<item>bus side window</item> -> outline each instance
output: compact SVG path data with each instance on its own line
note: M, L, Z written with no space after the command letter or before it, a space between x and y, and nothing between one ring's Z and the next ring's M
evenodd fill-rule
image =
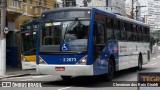
M142 27L143 35L143 41L145 42L149 41L147 39L147 29L144 27Z
M107 40L109 40L114 39L113 26L112 28L113 24L113 20L109 18L106 18L106 26L107 30L106 28L107 32L106 31L107 35Z
M93 53L94 61L96 59L104 48L105 47L104 36L104 24L100 22L94 22L94 26L93 35L93 40L94 44L93 49Z
M136 29L136 25L134 24L132 24L132 28L133 38L134 41L137 41L137 36Z
M131 25L132 26L129 22L127 25L127 35L128 41L133 41L133 34L131 29L132 29Z
M104 44L105 43L104 40L104 24L97 22L95 22L94 27L94 42L97 44Z
M146 27L147 33L147 42L151 41L150 40L149 34L150 32L149 33L149 28Z
M137 25L136 27L137 39L140 43L142 40L142 34L140 32L140 26Z
M116 40L121 40L121 36L120 27L120 22L115 20L114 21L114 35Z
M127 32L126 23L122 22L122 31L121 29L122 40L126 41L127 39Z

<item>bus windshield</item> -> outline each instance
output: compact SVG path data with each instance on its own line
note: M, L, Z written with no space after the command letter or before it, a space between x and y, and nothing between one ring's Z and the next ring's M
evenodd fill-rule
M34 54L36 51L36 37L37 33L35 30L33 33L32 31L32 35L30 32L25 32L21 33L22 39L22 53L25 54Z
M69 52L78 52L87 51L88 36L89 26L89 20L75 20L73 21L68 21L52 22L47 22L43 25L41 33L42 33L41 39L41 43L40 50L42 52L64 52L62 51ZM62 49L64 44L66 44L66 50Z

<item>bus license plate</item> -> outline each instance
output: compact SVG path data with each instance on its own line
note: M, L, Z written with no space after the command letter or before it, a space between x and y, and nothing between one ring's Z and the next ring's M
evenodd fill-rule
M55 67L55 70L58 71L65 71L65 67Z

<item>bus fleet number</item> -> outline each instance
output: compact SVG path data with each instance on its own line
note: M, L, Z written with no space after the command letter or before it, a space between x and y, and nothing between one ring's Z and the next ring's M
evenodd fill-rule
M76 58L63 58L63 62L76 62Z

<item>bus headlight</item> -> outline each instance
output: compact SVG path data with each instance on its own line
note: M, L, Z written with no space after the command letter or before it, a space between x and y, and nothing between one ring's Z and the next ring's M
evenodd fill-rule
M80 64L85 65L87 61L87 55L85 56L79 61L78 62L77 64Z
M39 64L46 64L46 63L39 55Z

